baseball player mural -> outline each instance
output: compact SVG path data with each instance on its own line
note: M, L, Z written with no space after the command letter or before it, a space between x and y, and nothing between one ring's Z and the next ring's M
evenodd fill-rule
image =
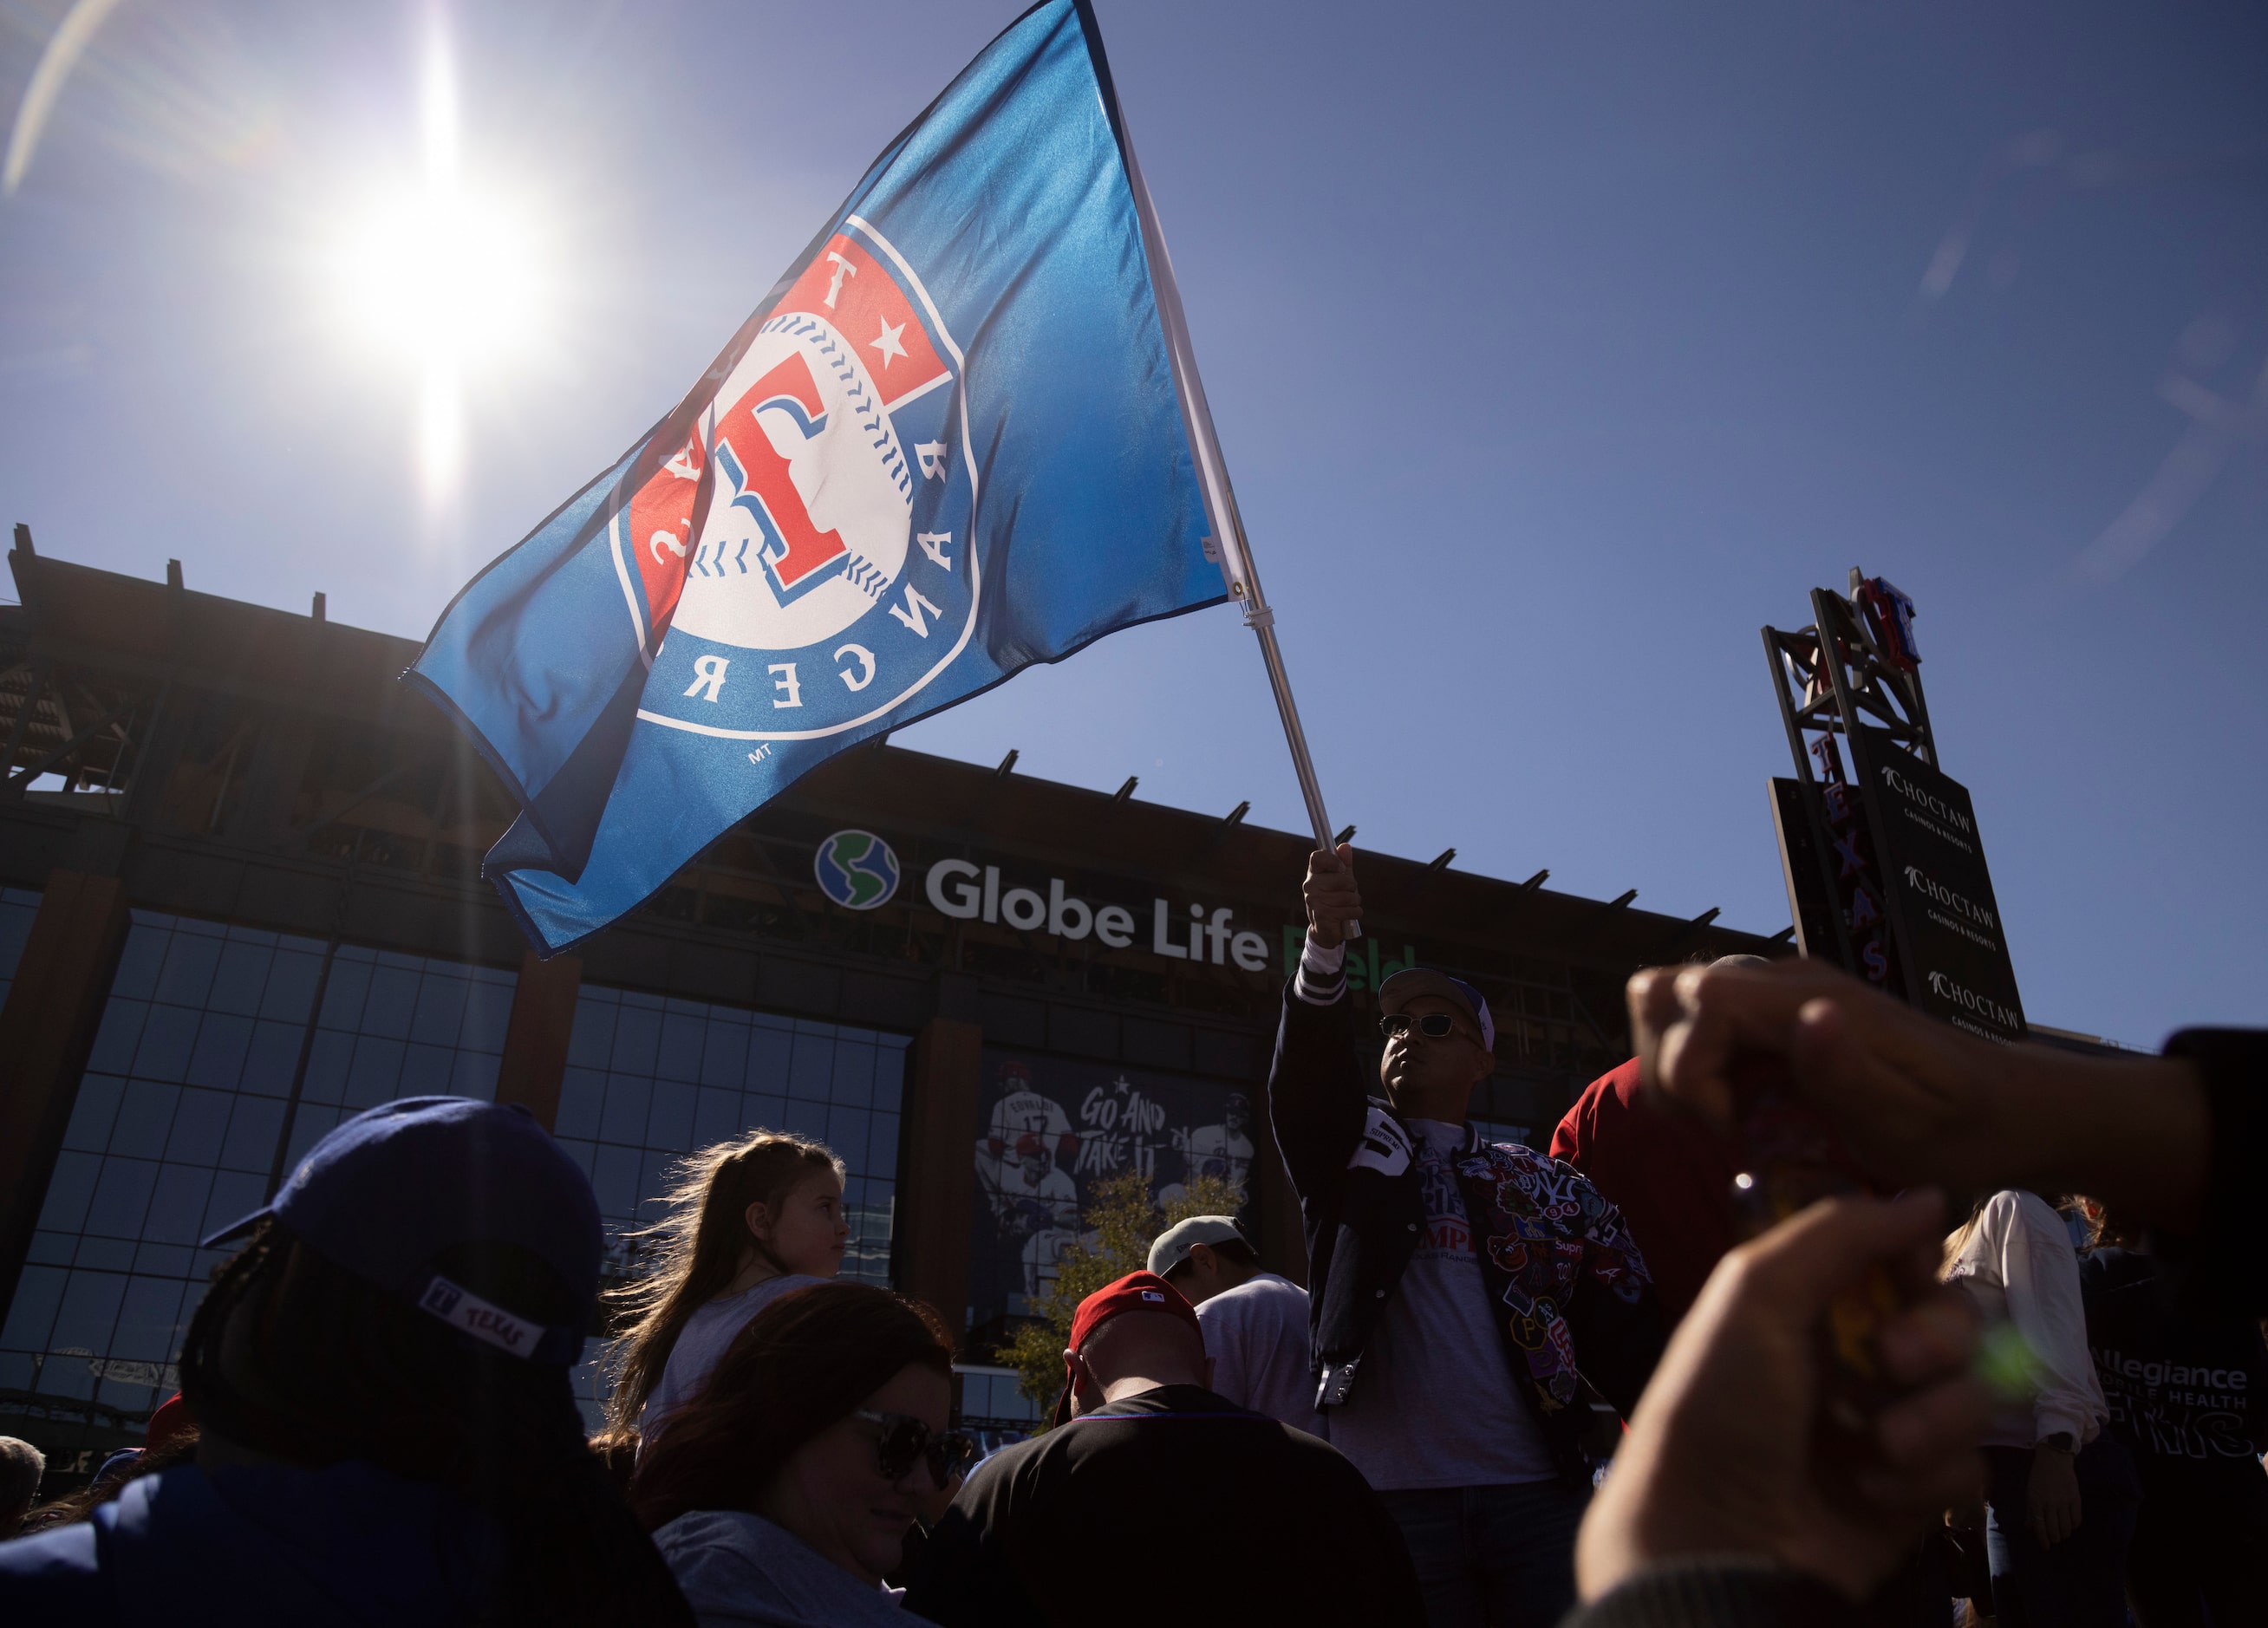
M971 1265L971 1300L978 1326L999 1316L1039 1315L1066 1249L1089 1236L1081 1223L1082 1204L1093 1184L1131 1171L1141 1175L1161 1206L1182 1193L1189 1178L1204 1175L1228 1181L1248 1199L1255 1152L1251 1094L1212 1081L1045 1057L1021 1057L988 1051L983 1057L983 1134L976 1141L976 1206Z

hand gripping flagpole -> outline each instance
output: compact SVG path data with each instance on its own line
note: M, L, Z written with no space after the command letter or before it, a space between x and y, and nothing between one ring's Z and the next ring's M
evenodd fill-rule
M1264 599L1210 414L1163 233L1138 164L1122 108L1119 124L1120 145L1148 255L1152 287L1191 448L1195 458L1217 547L1232 595L1242 605L1245 622L1256 635L1319 851L1335 852L1334 835L1275 631L1275 613ZM1350 921L1344 931L1349 939L1361 937L1360 922Z

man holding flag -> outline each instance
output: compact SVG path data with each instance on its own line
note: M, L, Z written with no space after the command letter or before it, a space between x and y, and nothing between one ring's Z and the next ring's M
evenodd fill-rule
M1198 383L1164 249L1086 0L1046 0L1013 22L885 151L681 402L623 456L460 593L407 677L456 718L523 808L484 866L540 954L562 952L643 902L722 833L832 755L983 691L1033 662L1058 660L1115 630L1240 597L1262 638L1314 821L1324 820Z

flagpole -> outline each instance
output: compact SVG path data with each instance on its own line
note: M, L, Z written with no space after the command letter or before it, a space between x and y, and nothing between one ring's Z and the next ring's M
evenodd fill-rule
M1213 533L1210 541L1218 550L1232 594L1242 606L1245 624L1255 630L1319 851L1335 851L1334 834L1276 634L1274 612L1264 598L1211 420L1164 236L1138 164L1122 107L1119 111L1120 147L1148 255L1152 289ZM1345 937L1360 937L1359 920L1345 925Z

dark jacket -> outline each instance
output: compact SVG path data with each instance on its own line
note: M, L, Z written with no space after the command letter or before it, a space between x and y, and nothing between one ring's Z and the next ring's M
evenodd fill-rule
M1563 1477L1588 1484L1579 1441L1589 1421L1579 1383L1586 1380L1624 1416L1633 1409L1664 1345L1661 1316L1641 1257L1616 1210L1572 1167L1516 1145L1486 1145L1471 1127L1457 1162L1459 1182L1491 1302L1498 1307L1508 1379L1534 1406ZM1351 1006L1342 984L1329 1005L1310 1004L1288 984L1269 1088L1275 1132L1300 1199L1309 1260L1311 1361L1324 1411L1350 1396L1372 1337L1418 1243L1424 1207L1410 1135L1387 1105L1368 1096Z
M1354 1467L1324 1442L1194 1386L1170 1385L1125 1397L990 1456L970 1477L914 1564L905 1603L910 1612L952 1628L1040 1628L1054 1623L1088 1628L1148 1628L1164 1619L1228 1624L1362 1624L1364 1628L1418 1628L1425 1619L1418 1584L1398 1527Z
M237 1628L274 1623L446 1624L475 1620L489 1605L502 1551L492 1526L443 1488L401 1479L365 1462L348 1462L322 1470L243 1466L208 1472L188 1463L135 1481L85 1521L0 1544L0 1623L224 1624Z

